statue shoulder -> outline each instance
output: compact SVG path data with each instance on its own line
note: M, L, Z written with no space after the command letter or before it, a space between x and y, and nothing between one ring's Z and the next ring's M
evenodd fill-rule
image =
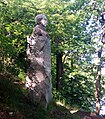
M48 32L47 34L45 27L41 25L36 25L33 31L33 33L38 35L41 36L48 36Z

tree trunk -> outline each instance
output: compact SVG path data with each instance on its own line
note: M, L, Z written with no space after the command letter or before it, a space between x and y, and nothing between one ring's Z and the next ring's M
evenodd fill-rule
M60 88L60 84L61 86L60 81L61 76L62 78L63 72L63 67L62 58L63 54L59 52L56 54L56 90L59 90Z
M101 82L100 84L101 76L101 58L102 50L102 46L100 46L100 48L98 50L98 59L97 70L96 83L95 82L96 90L95 94L96 102L96 114L99 115L100 114L101 104L100 106L101 94Z

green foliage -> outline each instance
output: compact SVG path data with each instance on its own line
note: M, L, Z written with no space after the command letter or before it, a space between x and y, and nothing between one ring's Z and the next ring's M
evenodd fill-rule
M63 95L65 99L66 100L68 101L65 101L70 103L70 105L75 105L75 102L77 102L79 107L84 108L86 108L88 105L88 110L90 106L91 107L94 92L93 89L94 85L93 85L92 81L91 81L84 76L79 74L77 74L72 77L70 78L65 79L67 78L64 79L63 83L64 87L63 85L62 97ZM69 95L69 99L68 97Z
M91 105L89 102L94 100L94 83L95 73L97 73L93 71L92 57L93 59L92 54L96 54L95 47L95 42L93 42L92 35L96 30L96 23L97 19L95 18L99 16L97 9L100 8L105 9L104 2L102 5L102 0L97 0L97 8L93 8L95 7L91 5L90 6L91 0L77 0L72 1L68 0L35 0L1 0L0 3L0 74L10 74L17 77L21 80L25 81L25 77L27 70L27 60L26 51L27 45L26 40L27 36L31 34L35 23L34 19L35 15L40 14L46 14L48 21L47 29L49 36L51 40L52 60L52 71L53 93L53 97L58 100L61 100L66 103L72 105L76 105L82 108L87 108ZM61 79L61 90L57 92L55 88L56 84L56 52L63 52L63 61L64 71L63 76ZM91 27L89 32L88 25L89 20L93 16L97 16L92 18L94 23ZM10 86L8 82L6 85ZM57 39L60 41L57 43Z

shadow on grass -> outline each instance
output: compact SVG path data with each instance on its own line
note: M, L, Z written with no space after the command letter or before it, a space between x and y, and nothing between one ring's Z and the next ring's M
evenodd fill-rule
M21 85L23 84L19 82L20 81L16 79L17 80L13 80L16 78L15 77L8 75L7 74L6 79L4 75L0 75L0 117L1 115L0 119L26 119L26 118L29 119L28 117L30 113L32 113L33 108L34 108L27 100L25 96L25 90ZM21 118L20 117L21 115Z
M81 119L78 117L79 116L74 114L74 115L70 113L70 110L66 108L66 107L56 103L56 101L54 101L48 106L48 110L44 110L44 109L38 106L36 106L30 103L30 102L26 97L26 90L24 85L20 80L15 78L15 77L8 75L7 75L5 80L4 75L0 75L0 119Z

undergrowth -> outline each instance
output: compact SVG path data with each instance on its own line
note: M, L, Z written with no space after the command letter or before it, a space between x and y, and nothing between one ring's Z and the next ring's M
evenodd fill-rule
M3 114L8 116L5 119L37 119L80 119L79 117L71 114L69 109L68 109L63 105L57 104L56 101L53 100L49 105L47 110L43 109L42 107L33 105L27 98L26 95L26 90L23 82L17 78L9 75L5 79L3 75L0 75L0 112L5 113ZM0 119L2 119L1 117ZM12 118L13 117L15 118Z

